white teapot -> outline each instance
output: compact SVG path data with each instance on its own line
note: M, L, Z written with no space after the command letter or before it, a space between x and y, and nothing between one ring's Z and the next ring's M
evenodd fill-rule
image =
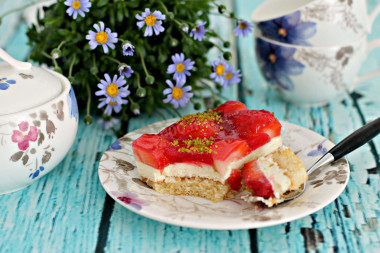
M31 184L52 170L65 156L74 142L78 126L78 109L75 94L68 79L59 73L33 66L29 63L17 61L7 54L4 50L0 49L0 58L6 62L0 62L0 194L4 194L19 190Z

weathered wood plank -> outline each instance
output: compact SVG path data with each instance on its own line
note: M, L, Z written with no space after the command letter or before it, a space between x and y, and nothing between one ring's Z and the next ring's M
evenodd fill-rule
M227 252L249 252L249 247L250 243L248 234L241 231L223 231L201 230L180 227L157 222L141 216L127 210L119 204L115 204L114 212L111 219L111 225L107 245L105 249L106 252Z

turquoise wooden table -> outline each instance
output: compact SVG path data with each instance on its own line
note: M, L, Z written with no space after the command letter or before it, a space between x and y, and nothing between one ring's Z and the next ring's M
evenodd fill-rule
M105 192L98 179L98 165L101 155L116 137L95 123L87 127L81 119L75 143L63 161L50 173L26 189L10 194L0 196L0 252L200 252L380 252L380 179L380 136L347 156L351 169L351 177L346 189L335 201L316 213L295 221L275 226L257 229L226 231L201 230L169 225L140 216L115 203ZM344 99L319 108L301 108L281 101L277 95L268 89L258 70L254 55L254 42L252 37L235 40L231 34L232 26L227 19L213 18L213 24L225 38L230 38L233 43L235 62L242 71L243 79L241 85L226 90L224 95L231 99L240 100L252 109L264 108L275 113L278 118L311 129L337 143L354 130L380 116L380 76L364 81L353 93L346 95ZM18 12L8 16L3 21L0 27L0 46L20 60L25 60L30 48L26 45L27 39L25 34L27 27L26 21L34 9L27 9L27 14ZM237 0L224 2L240 17L249 20L250 13L263 1ZM147 118L144 114L138 118L131 119L128 126L124 131L128 132L162 119L158 117ZM361 69L362 74L380 67L380 50L375 50L364 63ZM10 9L22 5L26 1L16 0L2 0L0 4L0 15ZM372 34L368 35L369 40L380 37L380 17L375 22ZM372 9L380 0L367 0L369 9ZM193 112L191 108L186 108L183 113Z

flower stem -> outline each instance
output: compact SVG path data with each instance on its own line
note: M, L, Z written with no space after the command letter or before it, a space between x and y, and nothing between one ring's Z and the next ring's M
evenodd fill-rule
M209 1L216 6L218 9L219 5L213 0Z
M147 77L149 74L149 73L146 67L144 59L140 49L138 48L137 47L137 52L139 53L141 61L144 71Z
M53 57L45 52L43 51L42 50L42 55L43 55L48 58L51 59L53 59Z
M51 56L44 51L42 51L42 54L46 57L52 60L55 68L58 68L59 67L57 62L55 58Z
M128 99L131 103L132 105L134 103L133 98L132 100L131 96L128 96Z
M92 56L94 57L92 57L93 59L93 67L96 67L96 61L94 53Z
M88 82L86 82L86 87L88 95L87 107L86 116L90 116L90 112L91 100L91 91L90 86Z
M224 50L219 46L213 42L212 41L208 41L212 44L223 53L224 53Z
M74 54L73 59L70 65L69 70L69 77L73 76L72 75L72 71L74 64L76 60L76 54Z
M137 72L135 72L135 76L136 74L138 88L142 87L141 86L140 81L140 74Z
M168 9L167 8L163 2L161 1L159 1L160 5L161 5L165 12L165 13L169 13Z
M110 60L120 65L121 63L121 62L112 57L108 56L102 56L102 57Z
M66 41L62 41L58 46L57 49L60 50L60 49L62 46L62 45L66 43Z

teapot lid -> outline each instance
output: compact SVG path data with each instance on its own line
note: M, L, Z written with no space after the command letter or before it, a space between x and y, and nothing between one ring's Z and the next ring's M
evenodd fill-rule
M27 62L23 62L17 61L0 48L0 58L6 62L0 62L0 116L20 112L43 104L57 97L63 91L63 86L58 78L48 71L42 68L34 66Z

